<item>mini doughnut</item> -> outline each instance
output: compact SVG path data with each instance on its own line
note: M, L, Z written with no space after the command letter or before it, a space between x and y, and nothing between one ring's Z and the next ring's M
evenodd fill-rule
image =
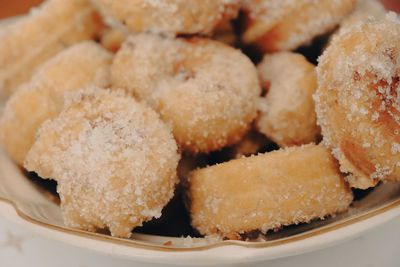
M399 19L394 13L390 13L385 19L351 27L345 32L333 38L332 43L325 51L320 58L317 69L319 85L314 98L316 103L316 111L319 125L321 126L324 143L333 150L333 154L339 161L343 172L351 173L348 180L353 187L364 189L373 186L380 180L395 181L400 181L400 56L400 24Z
M270 139L282 147L305 144L315 142L320 132L320 128L316 124L316 116L312 96L317 88L317 79L315 70L315 66L310 63L300 54L289 52L281 52L276 54L266 55L257 68L261 85L267 92L265 97L260 98L259 105L260 113L255 126Z
M300 147L293 147L246 158L238 159L194 171L189 178L189 196L192 225L203 235L217 234L232 239L240 239L240 234L244 234L254 230L259 230L263 233L283 226L305 222L309 222L314 219L321 218L346 210L349 206L353 199L352 193L339 170L337 162L324 146L310 144Z
M244 16L244 30L242 36L242 41L246 44L254 43L263 53L287 50L293 50L302 45L310 43L313 38L327 32L335 27L346 15L352 11L356 3L356 0L339 0L335 1L325 0L286 0L282 1L270 0L248 0L243 2Z
M145 100L150 106L160 113L162 119L172 125L174 135L181 149L191 153L207 152L220 149L225 146L238 142L249 127L256 114L256 100L260 93L260 89L255 67L248 58L239 51L222 43L202 38L180 39L167 39L154 35L140 34L128 37L114 58L111 71L113 87L125 89L141 100Z
M28 81L37 67L67 47L83 40L87 40L92 39L97 36L103 26L100 18L90 3L86 0L46 0L39 8L35 8L31 10L30 14L19 19L15 23L11 23L0 28L0 92L6 99L17 89L20 84Z
M239 0L175 0L171 1L149 0L92 0L93 4L97 7L104 16L106 21L110 26L123 28L134 33L147 32L158 33L162 33L170 35L183 34L193 34L197 33L204 34L210 34L218 24L227 19L236 17L239 9Z
M108 227L113 236L122 237L129 237L133 228L155 217L160 217L162 209L173 196L174 187L177 182L176 170L179 158L176 143L169 129L150 108L121 93L94 88L73 92L68 100L67 108L56 118L44 122L38 132L37 138L24 163L26 170L37 172L41 177L55 179L58 183L57 191L59 191L64 221L67 226L92 231Z
M26 155L33 143L35 134L42 122L48 119L56 117L63 107L64 93L76 90L87 85L95 85L103 87L109 86L110 82L110 67L112 59L112 55L99 45L91 41L86 41L67 48L45 63L40 68L33 76L30 82L23 85L12 96L7 103L0 121L0 140L3 145L10 156L18 165L22 165Z

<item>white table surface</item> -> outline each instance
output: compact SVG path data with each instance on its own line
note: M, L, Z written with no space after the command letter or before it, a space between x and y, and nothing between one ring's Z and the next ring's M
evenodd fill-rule
M72 246L48 239L8 221L4 218L0 217L0 267L19 267L23 266L58 267L100 267L111 266L115 267L154 266L150 264L134 264L129 261L90 251L80 249ZM332 266L371 267L375 266L396 267L400 266L400 218L396 218L391 221L382 225L351 241L325 249L301 255L289 257L252 265L253 266L274 266L278 267L295 266L321 266L328 267ZM242 264L238 266L248 266Z

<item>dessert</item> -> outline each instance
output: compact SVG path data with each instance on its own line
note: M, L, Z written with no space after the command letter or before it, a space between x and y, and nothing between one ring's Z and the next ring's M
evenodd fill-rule
M352 174L346 178L352 186L358 188L367 188L373 186L381 180L394 181L399 181L400 169L400 120L399 84L400 64L400 23L395 13L390 13L385 19L371 22L352 27L335 37L330 45L322 55L317 69L319 85L315 97L318 122L321 126L324 143L331 148L335 157L339 160L342 171Z
M269 230L278 229L282 226L307 222L317 218L321 218L347 209L354 198L339 169L337 163L328 150L323 146L312 144L300 147L293 147L245 158L237 159L221 164L196 170L189 176L189 187L188 191L192 224L200 233L206 235L217 234L230 239L241 239L240 235L255 230L265 233Z
M62 51L42 65L29 82L22 85L18 89L11 97L7 103L0 119L0 139L4 147L13 160L21 167L27 153L33 144L37 130L44 121L56 117L63 108L64 96L66 92L74 91L86 86L91 85L106 87L110 85L110 68L112 57L106 50L99 45L91 41L84 41Z
M116 88L122 88L139 99L145 101L158 112L163 120L172 125L174 135L180 148L191 153L210 152L238 142L245 133L256 115L255 103L260 92L260 88L255 67L246 56L239 51L222 43L208 39L202 38L176 39L172 40L155 35L139 34L128 37L115 57L112 66L112 86Z
M193 237L213 235L219 238L254 240L254 234L267 234L286 226L325 218L346 210L361 195L359 189L375 186L380 181L399 182L400 168L400 77L400 19L393 13L386 16L384 8L374 0L303 0L297 1L245 0L191 1L127 0L49 0L26 16L0 25L0 89L6 98L11 95L0 120L0 141L14 162L34 176L55 180L65 226L129 238L132 230L143 233L164 223L173 225L150 233L170 236L179 233Z
M289 52L281 52L265 56L263 60L257 67L260 83L266 94L259 102L259 110L260 114L256 123L256 127L269 138L281 147L306 144L317 141L320 130L316 123L316 118L312 96L317 88L317 79L315 70L315 66L310 63L300 54Z
M0 92L4 98L8 98L22 83L27 82L35 71L37 67L67 47L85 40L93 39L98 36L103 26L102 22L100 17L88 0L48 0L39 7L31 10L29 14L19 19L0 28Z
M177 182L176 168L180 157L177 151L177 146L169 129L150 108L119 91L111 91L92 87L71 93L67 99L66 109L55 118L44 122L38 132L36 140L25 160L24 166L27 170L37 172L41 177L55 179L58 184L57 190L60 195L64 221L67 226L92 231L107 227L113 236L122 237L129 237L133 228L154 217L160 217L162 209L173 196L174 187Z

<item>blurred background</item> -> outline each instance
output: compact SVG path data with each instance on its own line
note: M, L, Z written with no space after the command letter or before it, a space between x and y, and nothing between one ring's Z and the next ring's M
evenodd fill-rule
M0 0L0 19L16 15L27 13L32 6L36 6L40 4L44 0ZM400 0L381 0L381 1L385 6L388 10L392 10L397 12L400 13Z
M399 13L400 13L400 0L381 0L381 1L385 6L387 9L395 11Z

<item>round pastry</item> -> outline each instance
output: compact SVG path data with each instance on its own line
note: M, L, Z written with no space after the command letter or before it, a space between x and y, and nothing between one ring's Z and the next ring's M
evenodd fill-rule
M45 121L39 130L35 143L27 155L24 165L28 171L34 171L42 177L55 179L58 183L57 190L60 195L62 212L65 224L71 227L92 231L108 227L113 236L122 237L129 237L133 228L155 217L160 217L162 208L172 199L177 178L176 169L180 157L177 152L177 146L169 129L159 118L158 114L151 109L119 91L114 92L91 87L71 94L68 99L67 108L54 119Z
M111 26L115 26L126 29L131 32L138 33L143 32L162 33L174 36L178 34L193 34L197 33L204 34L210 34L218 24L227 19L236 17L239 9L239 0L184 0L162 1L158 0L154 1L144 0L91 0L104 16L107 23Z
M320 132L320 128L316 124L316 118L312 96L317 88L317 79L314 65L310 63L300 54L289 52L282 52L265 56L263 60L257 67L258 72L261 85L267 93L265 97L260 98L259 104L260 114L256 123L256 127L269 138L281 147L304 144L315 142Z
M30 14L19 19L14 23L8 24L0 28L0 93L6 98L16 91L19 85L29 80L37 67L67 47L83 40L87 40L92 39L98 35L103 27L100 17L88 0L47 0L39 8L35 8L31 10Z
M279 1L273 0L249 0L243 1L244 15L243 21L244 25L244 31L242 35L242 41L246 44L255 43L257 47L265 53L286 50L293 50L302 45L308 44L316 36L327 32L335 27L346 15L352 11L356 3L356 0L339 0L335 1L325 0L283 0Z
M346 210L349 206L353 199L352 193L339 170L337 162L324 146L312 144L300 147L293 147L245 158L239 159L193 171L189 179L189 201L192 224L201 234L208 235L217 234L232 239L239 239L241 234L246 234L256 229L265 234L268 230L277 229L283 226L305 222L309 222L313 219L320 218Z
M181 149L193 153L213 151L238 142L249 127L256 114L255 104L260 92L260 88L255 67L248 58L239 51L222 43L202 38L180 39L166 39L156 35L140 34L128 37L116 55L112 65L112 81L113 87L125 89L141 100L145 100L150 106L160 113L162 119L172 125L174 135Z
M400 26L399 19L394 13L390 13L385 19L352 27L334 38L331 45L327 48L320 58L320 62L317 68L319 86L315 94L316 110L319 125L321 125L324 143L332 149L341 166L341 171L353 174L347 179L353 187L362 188L371 187L381 180L400 181L400 77Z
M42 65L39 69L33 76L30 82L23 84L9 100L0 119L0 141L10 156L18 165L22 165L26 155L33 143L36 131L45 120L56 117L63 108L64 93L74 91L88 85L94 85L102 87L110 86L110 67L112 59L112 55L99 45L91 41L86 41L65 49Z

